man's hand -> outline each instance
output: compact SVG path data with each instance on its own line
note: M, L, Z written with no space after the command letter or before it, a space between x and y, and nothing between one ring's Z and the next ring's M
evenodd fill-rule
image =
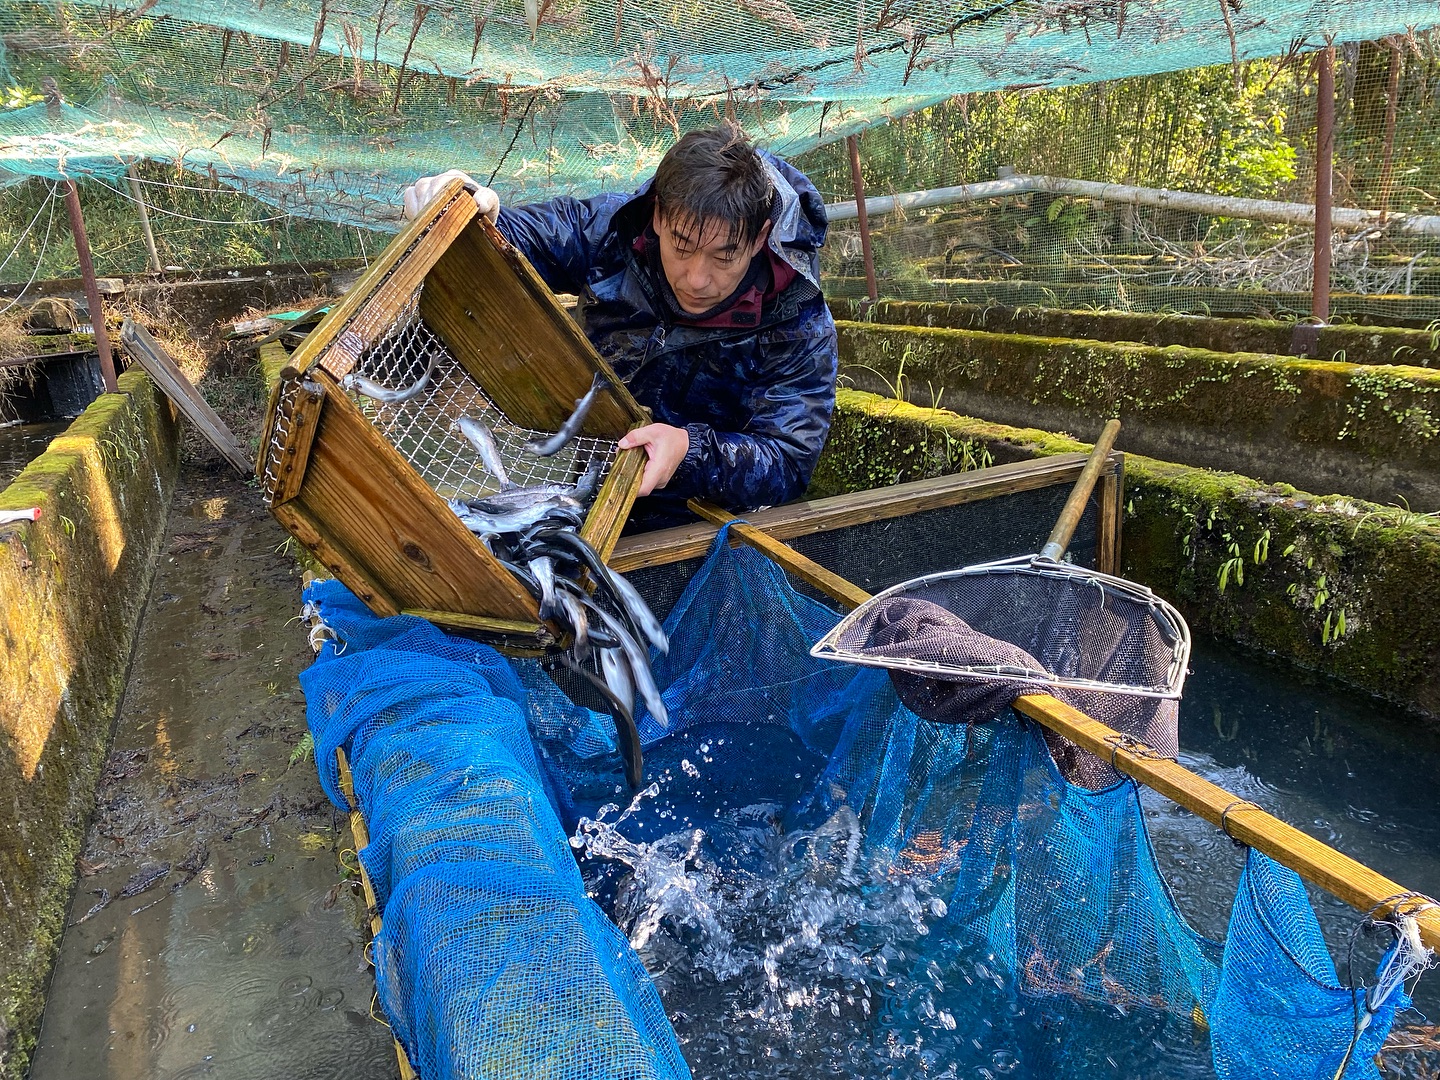
M490 188L480 185L467 174L459 170L449 170L438 175L423 177L404 189L402 196L403 213L406 219L412 219L453 179L459 178L475 188L473 198L480 213L490 219L492 224L496 222L500 205L497 193Z
M667 485L684 459L689 447L689 432L685 429L657 423L634 429L621 438L618 444L622 450L644 446L649 459L642 475L639 496L645 496Z

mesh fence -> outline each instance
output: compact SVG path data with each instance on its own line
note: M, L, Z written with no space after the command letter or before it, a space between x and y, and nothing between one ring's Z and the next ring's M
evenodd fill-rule
M1021 174L1313 206L1317 93L1313 56L1300 54L1086 86L964 95L864 135L862 161L869 196L994 180L1007 167ZM1037 191L876 218L872 223L880 292L886 297L1056 307L1294 318L1310 314L1314 235L1309 226ZM1440 101L1440 47L1434 34L1420 33L1340 46L1335 65L1334 205L1372 212L1366 224L1337 228L1332 243L1331 310L1339 319L1387 321L1424 328L1440 315L1440 228L1417 235L1395 215L1440 215ZM823 258L835 295L865 294L857 224L837 222ZM804 163L830 200L850 199L849 162L835 149L809 154Z
M89 176L116 186L129 162L146 159L169 163L297 214L353 224L394 225L398 189L416 176L458 165L491 182L508 201L636 186L679 132L732 116L778 153L788 157L962 93L1095 82L1284 54L1297 42L1373 40L1436 24L1431 2L1248 0L1241 5L1143 0L1112 4L1019 0L973 5L917 0L835 4L805 0L732 0L684 9L637 0L527 0L523 3L374 0L338 5L329 0L141 0L131 3L8 1L0 6L9 107L0 113L0 171L11 177ZM948 149L931 157L931 172L957 177ZM1241 169L1274 171L1262 154ZM50 79L65 101L44 101Z
M616 818L624 792L607 718L571 703L533 661L515 664L407 617L379 621L336 583L309 590L336 636L303 679L322 781L334 799L333 748L345 747L374 840L360 855L378 884L385 925L375 948L381 1005L424 1076L958 1076L1333 1076L1365 1009L1362 992L1340 986L1299 881L1253 854L1224 946L1196 934L1177 910L1155 861L1136 787L1127 781L1093 792L1064 781L1036 728L1007 712L970 726L932 725L901 706L885 674L812 659L808 648L837 616L791 589L778 569L748 549L729 549L724 534L667 619L672 651L654 662L672 724L644 732L651 786ZM1344 1076L1378 1076L1372 1058L1404 993L1376 1007Z

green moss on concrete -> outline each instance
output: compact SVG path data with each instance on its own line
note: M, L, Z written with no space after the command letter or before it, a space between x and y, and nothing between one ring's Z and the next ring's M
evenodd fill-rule
M1127 422L1132 447L1155 456L1211 467L1240 467L1254 475L1390 501L1398 493L1422 509L1440 505L1440 371L1406 366L1376 366L1191 349L934 328L840 322L841 371L857 387L924 404L938 403L1012 423L1028 420L1058 429L1091 430L1116 415Z
M1197 630L1264 651L1431 716L1440 715L1440 519L1338 496L1317 497L1286 485L1263 484L1246 477L1127 455L1123 561L1125 573L1178 605ZM896 476L940 439L962 440L999 462L1089 449L1083 442L1035 429L1013 428L852 390L840 391L831 438L816 470L816 492L826 494L862 489L872 477Z
M0 878L6 894L0 908L0 1077L23 1077L39 1029L45 983L62 933L80 847L123 684L134 633L143 606L178 467L178 434L171 408L142 372L130 372L120 377L120 393L102 396L0 495L0 509L42 508L41 521L0 527L0 594L4 631L0 660Z
M1224 352L1257 353L1290 356L1296 323L1267 319L1232 319L1187 315L1095 310L1084 311L1025 305L884 301L874 305L854 299L831 299L830 306L835 318L877 324L891 324L1114 342L1129 342L1157 347L1173 345ZM1440 367L1440 334L1402 328L1332 325L1320 329L1312 354L1315 358L1360 364Z

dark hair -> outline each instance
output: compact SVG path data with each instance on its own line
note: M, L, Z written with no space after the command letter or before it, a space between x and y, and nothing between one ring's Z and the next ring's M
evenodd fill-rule
M682 137L662 158L655 175L653 189L661 215L673 225L684 228L720 221L728 227L726 241L748 244L757 237L770 215L773 192L761 157L740 128L728 124L723 127L693 131Z

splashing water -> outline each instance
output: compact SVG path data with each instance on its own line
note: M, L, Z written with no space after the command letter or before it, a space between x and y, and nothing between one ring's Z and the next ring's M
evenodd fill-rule
M618 870L612 913L653 976L696 1076L873 1075L877 1056L889 1061L907 1057L920 1048L875 1032L882 998L894 993L895 976L914 956L914 946L947 911L931 880L898 874L864 854L860 822L851 808L843 805L816 829L783 832L779 805L761 802L730 810L699 827L682 828L649 842L630 840L623 832L646 800L660 798L660 784L651 784L622 811L615 803L600 808L595 818L582 818L571 844L582 853L588 880ZM953 1030L955 1019L927 997L930 1023Z

